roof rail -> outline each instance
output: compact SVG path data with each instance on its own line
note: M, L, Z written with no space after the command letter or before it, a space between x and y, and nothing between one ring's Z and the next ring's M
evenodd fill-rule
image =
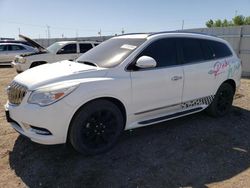
M136 33L129 33L117 35L115 36L122 36L131 35L144 34L148 34L148 36L151 36L159 34L175 33L191 34L197 34L207 36L211 36L219 38L218 37L218 36L210 34L199 32L186 31L180 30L176 30L174 31L169 31L153 32L146 32L142 33L144 32L138 33L140 32Z
M154 32L140 32L136 33L128 33L116 35L114 35L114 37L121 36L132 35L145 34L149 34L149 35L153 33Z
M178 30L174 31L164 31L152 33L148 36L151 36L159 34L176 33L191 34L196 34L208 36L218 37L215 35L210 34L199 32L185 31L181 30Z

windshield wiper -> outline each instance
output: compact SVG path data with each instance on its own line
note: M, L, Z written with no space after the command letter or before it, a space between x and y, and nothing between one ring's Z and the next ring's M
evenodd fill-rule
M85 64L91 66L97 67L97 65L91 62L83 61L76 61L79 63Z

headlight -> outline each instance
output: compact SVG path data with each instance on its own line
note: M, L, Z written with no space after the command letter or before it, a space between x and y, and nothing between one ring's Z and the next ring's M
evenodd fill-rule
M22 57L16 57L15 60L15 62L23 64L26 62L26 58Z
M30 96L29 95L28 103L35 104L37 104L41 106L46 106L54 103L60 100L69 94L76 89L79 85L78 83L65 83L67 84L52 85L54 86L44 87L39 89L32 92Z

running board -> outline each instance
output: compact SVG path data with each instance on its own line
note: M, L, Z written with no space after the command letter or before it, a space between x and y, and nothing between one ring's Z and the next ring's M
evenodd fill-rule
M140 122L138 123L141 124L149 124L161 121L167 120L171 118L176 118L174 117L182 116L186 114L197 112L203 109L202 107L198 107L193 109L192 109L180 112L179 112L172 114L156 118L147 120Z

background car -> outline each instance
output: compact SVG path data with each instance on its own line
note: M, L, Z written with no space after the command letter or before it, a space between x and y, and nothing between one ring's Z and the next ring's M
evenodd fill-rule
M77 59L80 55L86 52L99 44L101 42L91 41L63 41L57 42L53 44L47 48L45 48L36 42L29 38L21 35L20 37L21 37L34 46L39 50L35 53L29 54L24 54L16 57L14 61L12 62L12 66L15 67L16 71L19 73L24 71L30 68L32 68L43 64L52 63L64 60L73 60Z
M30 46L19 43L0 43L0 65L11 65L11 63L15 58L16 55L24 54L28 54L37 52L37 50Z
M29 42L22 40L0 40L0 44L3 43L16 43L14 44L18 43L16 44L22 44L33 47L32 44L29 43Z

